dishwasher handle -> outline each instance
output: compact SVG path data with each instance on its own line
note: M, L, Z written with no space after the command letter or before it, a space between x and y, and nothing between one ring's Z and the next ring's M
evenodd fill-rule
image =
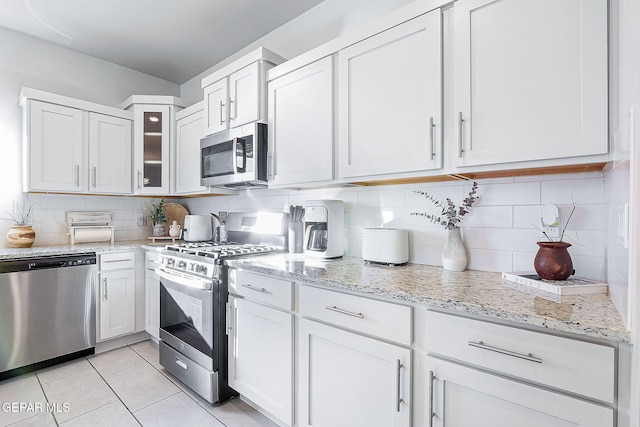
M66 261L60 260L53 261L41 260L43 261L38 261L30 262L28 265L29 270L43 269L58 268L63 267L66 265Z

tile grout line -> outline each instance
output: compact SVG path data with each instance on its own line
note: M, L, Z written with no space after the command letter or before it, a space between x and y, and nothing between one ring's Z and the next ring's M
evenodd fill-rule
M88 358L84 358L87 359L87 360L94 370L114 394L121 403L132 416L139 426L143 427L139 420L137 418L129 408L122 400L118 394L111 386L109 383L103 376L95 367ZM109 404L113 403L115 402L111 402L105 405L104 405L99 408L94 409L94 411L108 405Z
M42 383L39 377L36 372L34 372L34 376L35 376L37 381L44 396L47 403L50 403L49 399L45 391ZM53 413L51 414L57 427L61 426L60 425L57 419Z
M204 406L200 404L200 401L196 401L190 394L184 392L178 384L171 378L167 376L164 372L160 370L154 365L145 358L142 354L138 352L130 346L128 346L129 348L141 357L148 363L158 372L175 385L178 389L192 400L199 406L203 409L212 417L226 427L230 427L210 412ZM138 344L140 343L135 343ZM146 405L149 406L151 405Z

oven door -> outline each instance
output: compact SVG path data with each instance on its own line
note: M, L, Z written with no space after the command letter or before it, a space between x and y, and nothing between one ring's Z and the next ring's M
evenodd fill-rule
M212 136L201 140L201 185L211 185L221 181L215 177L223 177L245 173L247 168L247 143L244 138L238 137L221 142L217 141L217 136Z
M215 348L214 339L214 307L213 288L211 283L207 286L202 279L195 278L191 279L184 276L173 276L172 272L159 268L155 271L160 277L160 337L162 341L209 370L213 370L213 361Z

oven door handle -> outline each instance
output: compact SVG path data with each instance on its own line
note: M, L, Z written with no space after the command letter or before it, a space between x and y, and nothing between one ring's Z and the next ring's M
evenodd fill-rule
M212 280L206 280L193 277L189 277L172 272L166 270L161 267L157 267L155 270L156 274L162 278L175 283L185 286L198 289L207 290L211 289L213 282Z

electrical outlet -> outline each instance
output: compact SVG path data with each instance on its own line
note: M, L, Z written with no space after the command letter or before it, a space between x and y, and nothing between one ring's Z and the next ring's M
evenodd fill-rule
M135 211L135 216L136 224L139 226L144 226L144 213L141 211Z

